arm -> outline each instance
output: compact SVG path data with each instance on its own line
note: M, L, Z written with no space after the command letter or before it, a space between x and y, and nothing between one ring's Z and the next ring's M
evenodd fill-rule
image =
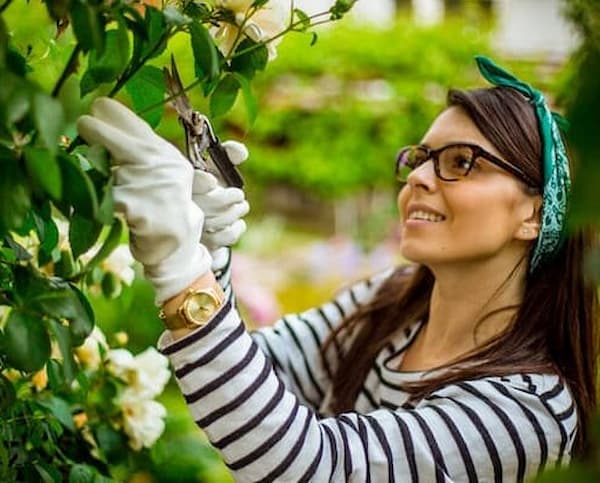
M333 332L345 318L371 299L388 275L389 270L376 276L357 283L342 291L332 300L320 306L301 313L286 315L269 327L262 328L251 333L252 338L269 358L278 377L285 383L285 387L296 395L303 404L307 405L319 412L331 382L321 354L323 346ZM329 346L325 356L330 370L335 372L339 364L340 353L343 349L337 341Z
M307 405L318 412L330 385L330 379L321 354L323 345L331 334L339 325L345 317L370 300L391 272L389 270L357 283L342 291L332 300L320 306L301 313L285 315L272 326L259 329L250 334L263 353L268 357L276 374L284 384L286 389L294 393L302 403ZM339 354L342 349L338 343L333 343L326 354L329 367L332 371L338 370ZM231 305L235 307L234 296L229 283L224 283L225 294L231 299ZM219 274L218 280L229 280L229 262ZM185 330L172 333L173 338L181 338L190 332ZM176 307L180 301L175 300L164 307L167 311L171 305Z
M229 301L207 326L176 341L166 332L160 340L161 350L171 358L179 384L195 420L209 437L239 481L370 481L482 481L512 481L535 475L540 468L567 459L576 421L569 392L557 385L557 378L543 377L535 383L535 391L529 391L497 378L466 382L441 389L412 409L383 409L367 414L349 413L322 419L284 386L273 370L270 362L244 329L239 316Z

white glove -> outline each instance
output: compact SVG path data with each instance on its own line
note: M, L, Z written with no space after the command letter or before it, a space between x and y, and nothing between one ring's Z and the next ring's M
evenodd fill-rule
M245 198L243 190L233 187L222 187L213 175L203 170L195 169L193 184L193 200L204 213L205 217L204 227L201 238L201 243L205 245L211 252L219 248L235 244L246 230L246 222L241 218L249 212L249 205ZM234 141L227 141L223 145L233 164L239 165L248 158L248 151L244 144Z
M77 131L90 144L100 144L106 147L112 156L115 185L113 192L116 210L123 212L130 229L130 245L133 256L143 264L145 276L151 281L156 291L156 303L160 304L180 292L198 278L210 270L211 258L206 248L199 243L204 219L202 211L192 200L193 168L187 159L171 144L154 133L148 124L131 111L119 103L109 98L97 98L91 106L91 115L81 116L77 122Z

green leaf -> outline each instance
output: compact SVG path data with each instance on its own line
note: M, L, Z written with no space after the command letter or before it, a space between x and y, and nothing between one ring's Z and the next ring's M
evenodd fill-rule
M11 381L7 379L4 375L0 374L0 412L2 412L13 404L16 400L16 392L14 387Z
M98 238L102 229L102 224L79 215L75 214L70 221L69 230L69 239L74 259L77 258L91 248Z
M46 253L50 254L57 245L59 240L59 233L58 228L56 224L52 218L48 220L44 220L44 235L42 239L40 239L40 249Z
M200 79L205 79L211 81L219 77L220 73L219 56L216 46L212 37L206 28L199 21L194 21L189 27L191 41L191 45L195 61L195 69L196 77Z
M243 96L245 103L246 109L248 116L248 121L250 126L252 126L256 119L258 111L258 107L257 100L253 93L251 88L251 84L249 80L241 74L236 73L232 75L234 75L236 79L239 83L241 87Z
M72 431L75 431L75 427L70 406L66 401L58 397L52 395L45 398L41 398L37 400L38 404L47 409L60 421L62 425Z
M2 89L0 89L0 118L4 120L7 124L13 124L22 120L29 111L31 107L31 100L33 93L38 89L22 78L8 71L4 71L0 73L2 77Z
M89 176L82 170L77 159L72 156L63 154L59 154L58 159L61 170L63 182L63 197L62 202L67 205L72 206L76 212L90 219L95 217L98 209L98 202L95 188ZM70 213L62 211L69 218ZM62 209L67 208L62 205Z
M60 483L62 480L61 476L57 469L45 462L39 461L34 464L35 468L39 475L45 483Z
M2 340L2 348L6 356L9 365L19 370L30 372L40 370L48 359L51 351L49 335L41 319L23 311L18 308L14 308L9 315Z
M16 74L20 77L24 77L30 69L24 56L11 46L9 46L6 53L6 64L9 70Z
M64 374L61 363L54 359L50 359L47 363L46 368L48 376L48 380L50 388L55 392L62 389L65 383Z
M106 176L110 176L110 157L108 151L101 144L95 144L87 147L87 151L85 154L85 159L89 162L92 167L102 174Z
M268 48L263 44L258 44L250 39L246 39L240 43L236 49L236 54L231 61L231 70L242 74L249 79L251 79L255 76L256 72L264 70L268 61ZM247 50L247 52L240 54L239 53Z
M198 20L202 23L206 23L205 21L209 19L211 14L210 10L205 3L187 2L184 7L183 13L193 19Z
M25 163L29 177L40 186L54 199L59 199L62 195L62 180L59 166L54 155L49 150L30 147L26 147L24 151Z
M64 284L54 290L40 293L37 297L31 299L30 303L32 307L56 319L67 319L69 323L69 329L71 336L71 342L73 346L80 345L91 332L94 325L94 316L88 301L74 285Z
M12 152L6 148L0 145L0 237L4 236L7 230L19 228L24 222L31 205L30 191L24 174L17 160Z
M316 32L312 32L312 36L310 44L310 46L314 46L316 43L318 39L318 34Z
M213 92L210 99L210 111L212 117L217 117L223 115L229 111L234 104L237 97L238 92L240 88L240 84L234 75L227 73L219 83Z
M59 139L63 126L64 116L62 106L59 101L44 93L38 92L33 96L33 109L34 121L40 136L44 144L53 155L57 152Z
M113 182L111 178L105 185L100 188L102 192L102 199L99 206L96 218L97 221L103 225L107 225L111 223L114 217L114 209Z
M96 473L98 472L90 466L82 464L74 464L71 468L69 475L68 483L94 483Z
M108 424L105 423L98 426L95 433L96 439L106 459L112 463L122 459L127 453L125 446L124 436L115 430Z
M94 49L99 53L104 52L105 40L105 31L104 33L105 22L100 10L102 6L101 2L96 4L85 0L73 0L71 7L71 24L75 35L84 52Z
M301 24L298 28L302 31L306 30L310 27L311 23L310 17L302 10L297 8L295 8L293 12L297 19Z
M70 284L71 289L75 294L79 302L77 308L76 317L70 318L70 324L69 326L71 333L74 346L81 345L85 339L92 331L95 324L95 317L93 309L85 295L74 285Z
M68 327L65 326L55 320L50 320L50 326L54 334L62 355L62 361L60 381L69 384L74 380L77 369L77 365L73 356L73 346L70 332Z
M271 0L254 0L254 1L251 6L255 8L259 8L263 6Z
M116 247L119 246L124 227L124 224L121 218L115 218L107 236L99 250L89 262L86 266L86 271L91 270L109 256Z
M144 66L126 83L125 88L132 100L135 111L154 128L158 125L164 113L164 109L165 79L162 71L156 67L147 65ZM148 111L148 107L158 104L158 106Z
M336 0L335 4L331 7L329 11L331 15L331 20L337 20L341 19L344 15L346 13L353 7L357 0Z
M90 52L87 70L83 76L80 84L81 92L81 96L84 96L93 90L101 84L114 81L123 71L127 64L129 59L129 41L128 34L125 22L121 20L117 29L113 29L106 32L106 43L101 53L94 49Z
M59 259L55 262L54 267L54 274L58 277L68 279L76 275L78 271L78 267L73 257L71 250L67 249L62 249L64 250L60 250L60 255Z
M143 27L145 35L141 35L136 31L134 35L134 45L132 59L132 64L138 64L140 60L149 60L161 54L166 47L166 34L168 31L168 26L161 11L148 5L145 5L145 13Z

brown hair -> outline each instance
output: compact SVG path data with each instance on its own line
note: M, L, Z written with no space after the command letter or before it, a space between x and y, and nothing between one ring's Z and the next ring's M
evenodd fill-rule
M596 358L598 346L596 328L598 302L595 284L586 277L585 258L594 238L590 230L579 230L568 235L564 244L554 258L528 275L523 301L517 309L514 321L507 330L455 363L455 369L451 367L441 375L404 386L414 399L420 399L440 387L457 381L494 375L498 376L520 373L558 373L567 384L577 405L579 429L573 452L579 455L587 449L589 421L596 404ZM334 398L332 409L336 412L351 410L377 354L400 328L427 318L434 277L426 266L417 266L415 271L400 267L384 282L373 299L347 318L328 340L322 351L325 366L329 367L324 356L330 344L350 335L353 341L341 356L340 370L331 374ZM495 87L463 91L451 90L448 95L448 105L462 108L505 159L522 169L542 186L542 146L534 109L519 92L506 87Z

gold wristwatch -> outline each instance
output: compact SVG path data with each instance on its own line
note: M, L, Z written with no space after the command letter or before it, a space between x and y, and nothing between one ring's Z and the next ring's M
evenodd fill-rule
M158 316L169 330L186 329L195 329L203 326L207 324L222 305L224 300L224 294L220 285L216 284L214 286L208 287L196 288L192 287L188 289L181 303L174 312L167 313L162 309Z

